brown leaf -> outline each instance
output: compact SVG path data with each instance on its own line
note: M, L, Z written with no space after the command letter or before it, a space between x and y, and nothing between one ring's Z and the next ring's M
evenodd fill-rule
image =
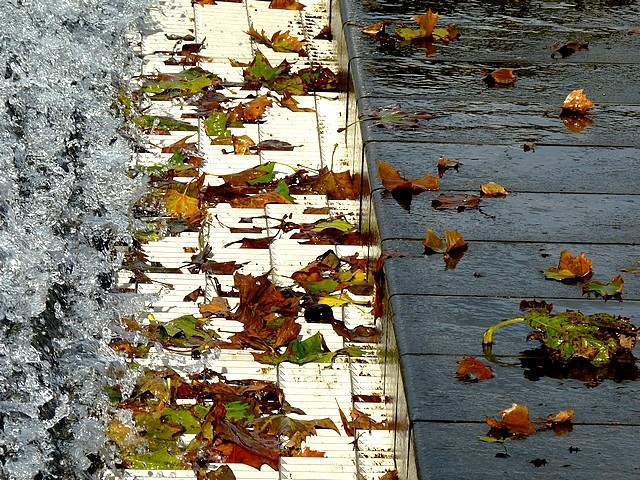
M174 153L178 151L184 151L182 150L192 151L197 148L196 142L190 143L187 141L194 135L189 135L177 141L170 145L166 146L161 149L161 153Z
M300 457L323 458L327 454L324 452L319 451L315 450L312 450L308 447L304 447L297 456Z
M274 150L281 151L293 151L295 146L285 141L278 140L274 139L264 140L258 143L254 148L257 152L262 151L270 151Z
M528 410L526 406L513 403L511 407L499 412L502 417L502 420L496 420L486 416L486 422L491 428L499 431L504 434L511 436L523 436L530 435L536 432L531 421L529 420Z
M575 115L585 115L589 109L590 109L595 105L587 97L583 89L577 89L579 90L574 90L568 94L562 105L563 112Z
M552 50L551 57L554 58L559 53L563 59L571 55L577 51L588 50L588 43L584 43L577 41L570 41L561 44L557 42L552 45L551 50Z
M460 379L469 382L476 382L486 380L494 377L491 367L485 364L473 357L466 357L458 361L459 366L455 375Z
M262 208L268 204L293 204L290 200L279 194L274 192L269 192L264 194L242 197L238 197L230 200L229 203L232 208Z
M418 15L413 17L414 21L423 29L425 33L423 35L426 37L431 37L434 29L439 17L438 13L433 12L429 7L428 12L422 15Z
M392 24L393 22L387 19L388 20L383 20L367 26L360 31L365 34L375 37L384 32L386 27Z
M285 92L282 98L279 102L281 106L290 110L294 112L315 112L314 108L304 108L298 107L298 101L293 98L289 92Z
M230 312L230 307L228 302L226 298L222 297L214 297L207 303L203 303L199 305L199 310L201 315L205 318L213 316L227 316Z
M427 190L439 190L438 179L436 176L430 175L415 179L407 179L403 177L390 165L383 161L379 161L377 177L381 179L383 185L387 191L391 192L399 190L409 190L415 193Z
M376 343L378 340L378 330L374 327L364 326L362 325L349 329L343 321L334 319L331 322L334 331L341 336L349 341L359 343Z
M484 82L488 85L492 87L508 87L513 85L517 79L517 75L513 69L504 68L495 70L484 77Z
M300 10L306 7L302 4L294 0L271 0L269 8L274 9L296 10Z
M246 122L255 122L259 117L263 115L266 110L266 108L272 106L272 102L267 95L262 95L246 103L241 103L227 112L229 116L227 122L231 123L235 121Z
M300 444L305 440L307 436L317 434L316 428L325 429L331 429L339 433L341 432L330 418L307 420L300 420L294 419L285 415L272 415L268 417L263 417L253 421L252 424L255 431L263 435L284 436L290 438L285 447L294 448L300 448Z
M392 470L387 472L378 480L399 480L399 475L397 470Z
M456 172L459 171L459 167L462 163L455 161L450 160L445 158L441 156L438 160L437 167L438 171L438 175L441 179L447 169L453 168Z
M329 25L325 25L321 30L314 38L316 40L326 40L330 41L334 38L333 37L330 26Z
M473 209L477 208L481 197L465 194L441 194L432 200L432 207L437 210L441 210L454 209L459 211L463 211L467 209Z
M200 287L197 288L197 289L193 291L186 295L183 299L184 302L193 302L197 301L198 297L202 296L206 295L205 294L204 290Z
M255 146L255 142L247 135L238 136L232 135L232 143L235 155L248 155L252 154L251 147Z
M328 196L332 200L351 200L360 198L361 178L359 174L352 174L348 171L338 172L334 172L323 166L318 172L317 176L308 178L308 182L315 193Z
M354 436L354 432L350 425L348 420L345 414L338 404L339 413L343 427L347 436L351 436L352 437Z
M352 420L348 423L351 429L367 430L370 432L373 430L388 430L389 427L386 421L378 422L374 420L367 414L353 407L350 414Z

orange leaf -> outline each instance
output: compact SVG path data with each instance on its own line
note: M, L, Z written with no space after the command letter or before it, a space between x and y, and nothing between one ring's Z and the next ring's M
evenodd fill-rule
M269 192L264 194L244 197L233 198L229 203L232 208L261 208L268 204L291 204L292 202L283 196L275 192Z
M168 214L175 217L186 218L195 217L200 215L199 200L173 189L169 189L164 196L164 202Z
M529 418L528 411L526 406L513 403L511 407L499 412L502 417L501 421L486 416L486 422L491 428L503 431L511 435L529 435L535 433L535 430Z
M211 316L220 314L225 315L230 312L230 307L226 298L222 297L213 297L208 303L204 303L199 305L199 310L201 315L206 318Z
M517 79L517 75L513 69L504 68L502 69L498 69L485 76L483 80L490 86L503 87L512 86Z
M250 150L251 147L255 146L255 142L247 135L238 136L232 135L232 142L235 154L240 155L249 155L253 153ZM264 171L262 171L262 175L264 175Z
M585 115L589 109L590 109L595 105L587 97L583 89L574 90L569 93L563 103L562 108L563 112L579 115Z
M269 7L271 9L299 10L305 8L305 5L300 3L295 0L271 0Z
M424 36L427 37L431 37L436 24L440 15L434 12L429 8L426 14L414 16L414 21L425 31Z
M438 170L438 177L442 177L447 169L453 168L457 172L462 163L455 161L450 160L445 158L441 156L438 160L437 166Z
M557 268L553 267L543 272L546 278L562 281L563 280L577 280L582 279L588 276L592 273L593 264L591 260L586 257L583 252L577 256L572 256L568 250L563 250L560 255L559 263Z
M458 361L459 366L456 373L456 376L461 379L467 381L474 382L486 380L495 377L490 366L486 365L474 357L466 357Z

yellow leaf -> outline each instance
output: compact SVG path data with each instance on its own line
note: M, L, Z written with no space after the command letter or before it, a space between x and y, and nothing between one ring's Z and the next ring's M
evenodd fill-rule
M429 228L426 237L422 242L426 250L433 252L440 253L444 253L446 250L445 246L442 240L433 232L432 228Z
M494 182L490 182L481 186L481 191L483 196L492 197L503 197L508 195L509 193L504 187Z
M199 200L173 189L169 189L164 196L164 202L168 214L174 217L185 218L200 216Z
M590 109L595 105L587 97L583 89L577 89L579 90L574 90L568 94L562 105L562 110L569 113L574 114L581 115L585 115L589 109Z
M467 243L460 234L457 229L455 230L449 230L445 229L445 234L446 248L445 252L448 253L453 251L467 248Z

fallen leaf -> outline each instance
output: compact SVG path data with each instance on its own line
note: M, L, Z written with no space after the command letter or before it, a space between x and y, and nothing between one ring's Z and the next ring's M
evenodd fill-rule
M275 162L270 162L233 174L220 175L220 177L227 183L234 186L253 185L260 184L268 184L274 180L274 172Z
M278 151L292 151L295 147L291 144L287 142L279 140L273 139L268 140L264 140L260 142L254 147L252 149L256 150L256 152L277 150Z
M640 260L637 260L636 263L637 266L632 267L628 267L621 269L621 271L631 273L635 275L640 275Z
M300 10L306 7L300 3L295 0L271 0L270 5L269 3L269 8L274 9L296 10Z
M373 420L370 416L356 408L352 408L350 414L351 419L348 423L349 427L353 430L366 430L370 432L373 430L387 430L390 428L385 420L380 422Z
M445 253L446 249L445 243L433 232L432 228L429 228L425 238L422 242L424 246L426 251L433 253Z
M197 218L201 216L200 205L199 199L173 189L168 189L164 196L165 207L169 215L176 217L187 219Z
M577 256L573 256L568 250L563 250L560 255L558 267L553 267L543 272L545 277L546 278L561 281L579 281L591 275L593 266L592 261L589 259L582 253Z
M535 144L531 143L527 144L524 144L523 147L524 152L530 152L528 151L535 152Z
M183 299L184 302L193 302L197 301L198 297L202 296L206 295L205 294L204 290L200 287L198 287L198 288L186 295Z
M486 75L483 79L486 84L491 87L506 87L513 86L517 79L517 75L513 69L504 68L502 69L497 69Z
M290 110L294 112L315 112L314 108L302 108L298 106L298 101L293 98L289 92L285 92L282 98L279 102L281 106Z
M267 417L263 417L252 422L254 430L264 435L275 436L284 436L289 439L285 446L289 448L300 448L302 442L310 435L317 435L316 429L330 429L339 434L339 429L330 418L307 420L300 420L289 417L285 415L272 415Z
M247 135L238 136L232 135L232 143L235 155L249 155L253 154L250 148L255 146L255 142Z
M485 364L473 357L466 357L458 361L459 366L456 372L456 377L467 382L476 382L486 380L494 377L491 367Z
M264 194L235 198L229 201L230 206L233 208L262 208L268 204L292 204L293 202L277 192L269 192Z
M552 51L551 56L553 59L558 53L563 58L567 57L578 51L588 50L588 43L584 43L579 41L568 41L565 43L559 43L557 42L552 45L551 50Z
M466 194L440 194L439 196L434 198L431 203L433 208L437 210L441 210L454 209L460 212L465 210L478 208L480 197Z
M503 420L496 420L486 416L486 421L492 430L495 429L500 436L527 436L535 433L536 431L532 423L529 418L528 411L526 406L513 403L511 407L499 412Z
M305 48L308 42L307 41L298 39L297 37L291 36L289 31L284 32L278 31L273 34L270 38L266 36L264 30L258 32L251 23L248 34L260 43L267 45L277 52L292 52L297 53L301 56L306 56L308 55Z
M365 27L361 29L362 33L375 37L381 33L385 32L385 28L393 23L392 20L387 19L372 24Z
M424 32L423 36L428 37L432 36L433 31L440 15L434 12L429 8L425 14L419 15L413 17L414 21L419 25Z
M628 30L627 34L629 35L633 35L635 34L640 35L640 28L632 28Z
M261 95L250 101L245 103L241 103L227 112L227 123L231 124L235 122L245 122L250 123L254 122L265 113L267 107L272 106L272 102L267 95Z
M509 193L504 187L494 182L489 182L489 183L481 185L481 192L482 196L489 197L506 197Z
M203 303L199 305L199 312L204 318L208 318L212 316L227 316L230 312L230 307L227 299L223 297L212 297L207 303Z
M607 285L597 281L590 281L583 287L583 293L593 293L597 296L601 297L606 301L612 298L615 298L621 301L622 300L621 295L624 285L624 281L621 275L617 275Z
M452 168L457 172L459 171L459 167L463 164L461 162L449 160L441 156L438 160L437 164L438 174L440 178L444 175L445 171Z
M333 40L333 36L329 25L325 25L321 30L314 38L316 40L326 40L330 41Z
M542 458L536 458L530 461L536 468L538 468L542 466L546 466L548 462L547 461L546 459Z
M409 179L403 177L390 165L383 161L379 161L377 177L381 179L384 187L387 191L391 192L399 190L408 190L413 193L417 193L428 190L438 190L439 186L437 177L433 175L427 175L421 178Z
M565 423L570 422L574 419L575 413L573 408L569 408L568 410L562 410L557 413L553 415L547 415L546 420L547 426L552 426L555 424Z
M574 90L568 94L562 105L562 112L575 115L585 115L589 109L590 109L595 105L587 97L582 88L577 90Z
M390 470L392 471L388 471L378 480L399 480L399 475L397 470Z

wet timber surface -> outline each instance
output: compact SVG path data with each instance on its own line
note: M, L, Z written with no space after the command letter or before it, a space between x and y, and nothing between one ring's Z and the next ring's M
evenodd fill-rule
M521 323L498 331L492 351L482 348L482 332L502 319L520 316L519 301L535 299L554 303L554 311L577 310L587 314L602 312L628 317L640 325L640 276L621 271L640 261L640 173L640 34L640 1L525 1L391 2L341 0L342 21L352 85L349 94L361 113L378 112L380 108L427 113L431 118L410 128L364 119L361 124L364 166L371 180L371 219L375 219L382 252L395 252L385 261L388 313L385 323L386 392L393 400L398 428L395 444L401 479L563 478L631 478L640 475L640 457L635 446L640 435L640 383L636 369L595 381L574 371L549 369L536 342L525 342L530 329ZM381 20L391 20L390 35L402 23L414 27L413 16L425 13L428 7L440 14L438 27L457 22L461 38L448 44L434 44L436 53L429 56L424 48L398 44L395 49L384 49L360 29ZM493 417L513 403L527 405L533 420L573 406L576 411L572 429L564 432L542 431L525 439L491 444L478 440L489 431L484 417ZM624 277L623 302L584 296L581 284L569 285L544 279L542 271L555 266L564 248L576 255L582 252L594 262L594 278L605 283L620 273ZM410 179L436 173L436 162L440 156L462 163L458 171L448 170L440 181L440 190L413 196L410 205L400 205L374 175L382 159ZM429 227L440 237L446 229L458 229L470 246L455 268L446 269L442 255L425 255L422 241ZM480 185L493 180L511 192L506 198L482 198L481 209L437 211L431 201L443 193L477 194ZM458 360L470 355L493 365L495 379L471 384L455 379ZM581 88L596 105L585 119L562 117L560 107L568 92ZM512 88L490 88L482 81L484 74L498 68L514 68L518 78ZM588 48L568 56L552 55L551 44L569 41L588 42ZM524 151L523 144L535 144L535 150Z

